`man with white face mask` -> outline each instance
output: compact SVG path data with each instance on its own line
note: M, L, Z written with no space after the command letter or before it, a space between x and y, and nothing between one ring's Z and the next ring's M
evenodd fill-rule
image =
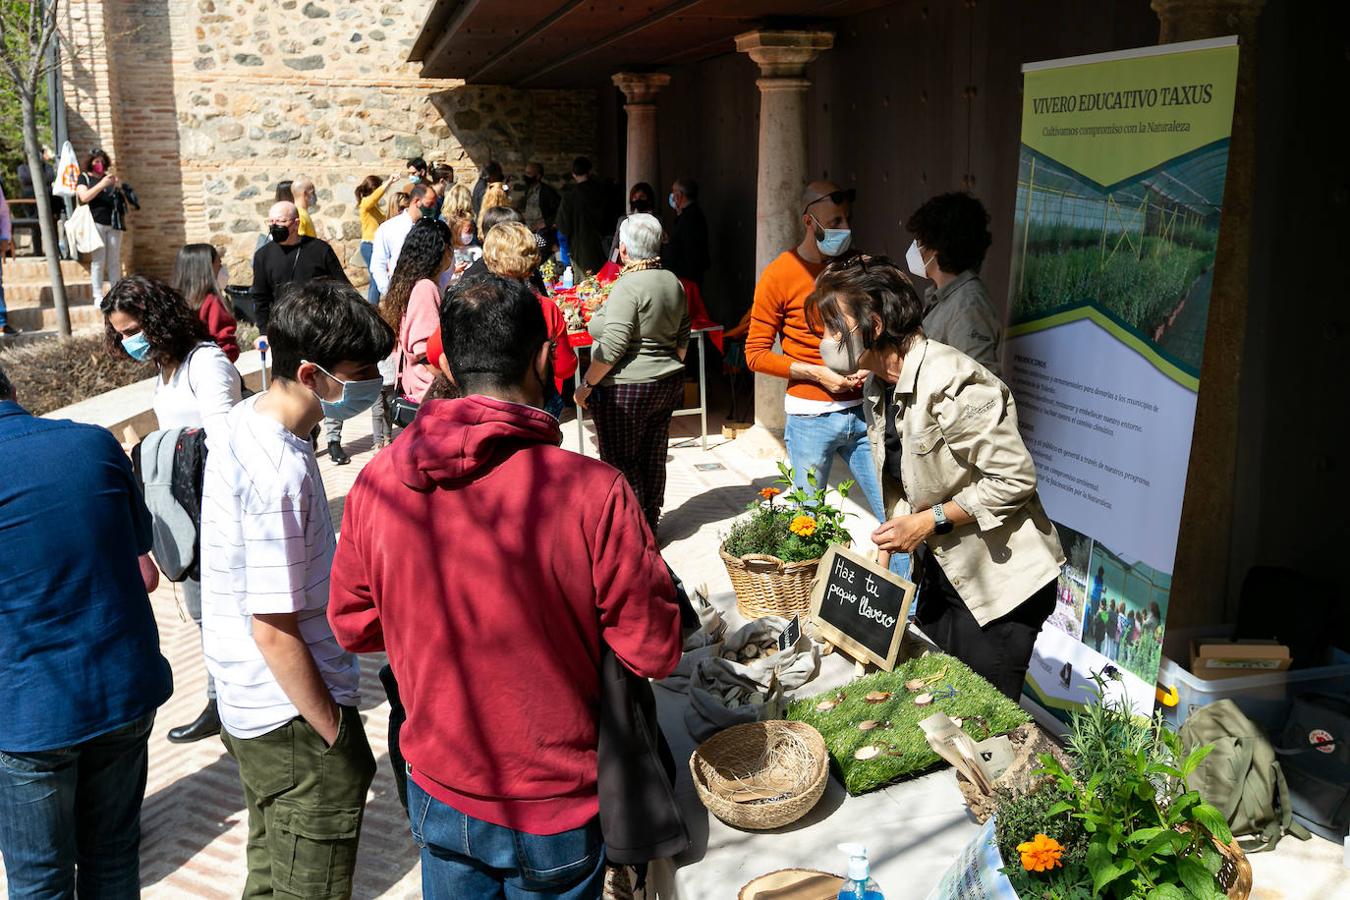
M909 219L905 227L917 237L906 253L907 268L912 274L928 280L933 284L924 294L925 306L923 329L928 338L958 349L981 364L996 376L1001 377L1001 352L1002 320L977 273L993 240L988 228L989 215L979 200L966 193L949 193L930 198Z
M821 357L821 340L806 318L805 301L814 289L816 278L832 260L847 255L851 246L850 213L856 190L843 190L827 180L809 183L802 196L801 218L805 233L799 245L782 253L765 268L756 287L745 351L747 365L752 371L787 379L785 441L798 486L807 486L807 472L814 470L818 485L827 483L835 454L844 460L872 511L882 520L882 500L863 417L861 388L865 374L841 375L827 367ZM774 349L775 339L781 339L781 352Z

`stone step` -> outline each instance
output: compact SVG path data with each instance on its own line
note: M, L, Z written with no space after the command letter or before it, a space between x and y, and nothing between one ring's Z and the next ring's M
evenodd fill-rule
M30 284L26 283L12 284L5 282L4 287L6 305L11 311L17 308L42 306L49 307L54 303L50 284ZM92 286L87 277L82 281L67 280L65 284L67 302L72 305L92 303Z
M39 331L56 328L57 322L56 310L50 306L42 307L35 306L9 310L7 316L9 325L26 331ZM90 303L72 305L69 309L72 329L101 326L102 320L101 310Z
M51 327L39 330L26 330L17 335L8 336L0 335L0 351L13 347L57 339L59 336L53 323ZM100 332L101 326L93 324L76 324L72 316L72 331L73 335L95 334Z
M45 257L17 257L3 261L3 277L5 285L33 282L45 284L50 281ZM75 260L61 260L62 277L68 282L89 279L89 269L87 265Z

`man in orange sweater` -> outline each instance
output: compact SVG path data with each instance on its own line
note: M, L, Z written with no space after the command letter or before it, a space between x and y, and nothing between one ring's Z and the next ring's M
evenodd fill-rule
M802 222L806 231L799 245L782 253L765 268L756 287L745 351L747 365L755 372L787 379L785 438L790 462L800 486L805 487L807 470L814 470L819 484L827 483L835 454L842 458L879 521L884 521L881 492L868 440L860 390L866 373L842 376L824 366L819 350L820 336L813 332L806 319L805 300L815 287L815 278L833 258L846 254L852 241L849 220L855 190L842 190L829 181L809 183L802 196ZM774 350L775 339L781 337L781 353Z

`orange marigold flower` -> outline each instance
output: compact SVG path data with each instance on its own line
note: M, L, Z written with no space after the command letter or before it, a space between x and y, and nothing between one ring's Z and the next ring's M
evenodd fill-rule
M794 534L804 537L811 536L816 531L817 523L814 517L806 515L798 515L792 521L790 525L790 531Z
M766 500L770 500L774 497L782 493L781 489L770 487L765 487L759 491L759 495Z
M1025 870L1035 872L1044 872L1061 866L1062 846L1055 840L1043 834L1037 833L1032 841L1022 843L1018 845L1017 849L1021 856L1021 861Z

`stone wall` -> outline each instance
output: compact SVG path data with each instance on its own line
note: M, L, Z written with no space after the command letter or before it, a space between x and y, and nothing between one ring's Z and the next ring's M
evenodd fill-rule
M123 179L137 189L143 208L131 218L132 270L166 277L180 245L205 240L223 249L234 284L251 281L250 260L277 182L305 173L315 181L320 201L315 223L332 241L355 284L365 284L353 190L362 177L403 171L405 158L416 155L455 166L458 180L472 184L481 165L494 157L516 176L526 161L539 161L557 184L577 153L593 153L597 142L596 95L590 91L530 91L465 85L455 80L422 79L405 58L430 4L429 0L388 3L303 0L75 0L68 11L90 44L86 59L66 63L66 83L73 144L82 156L96 143L108 148ZM108 65L97 65L104 52L96 35L101 24Z

